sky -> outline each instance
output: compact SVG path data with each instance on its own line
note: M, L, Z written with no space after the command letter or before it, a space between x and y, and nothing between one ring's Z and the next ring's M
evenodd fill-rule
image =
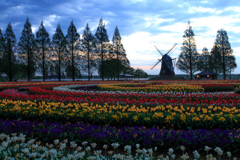
M173 58L178 58L183 40L183 35L189 20L195 35L195 39L198 52L202 53L203 47L207 47L210 52L219 29L223 29L227 31L229 41L233 50L233 54L236 58L237 67L232 74L240 74L240 0L0 0L0 27L3 33L4 33L9 22L12 24L13 30L16 35L17 40L19 40L25 22L28 17L32 26L33 33L37 33L42 19L51 39L55 32L57 25L60 24L65 36L71 21L73 21L79 34L83 33L87 23L94 34L99 23L100 17L104 20L109 38L111 40L116 26L118 26L122 39L122 43L126 51L126 53L132 67L142 69L149 74L155 75L160 73L161 63L151 70L152 66L162 57L153 45L156 45L163 53L167 52L176 42L178 44L169 55ZM183 74L183 73L175 67L175 74Z

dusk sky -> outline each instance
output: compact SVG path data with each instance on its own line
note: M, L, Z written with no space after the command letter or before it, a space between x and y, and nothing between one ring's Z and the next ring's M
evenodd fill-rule
M232 49L238 66L232 74L240 74L240 0L0 0L0 26L4 34L8 23L11 22L14 31L18 41L26 19L28 16L34 33L37 32L42 19L51 39L59 22L65 35L72 19L77 29L78 33L82 34L84 29L88 23L94 35L101 17L104 20L109 38L111 41L116 24L118 27L122 38L122 42L126 51L127 57L130 61L132 67L137 68L141 68L149 74L159 74L160 68L160 64L151 71L151 67L157 62L157 59L161 58L154 46L155 44L163 53L168 51L174 43L178 43L176 47L170 55L173 58L178 58L183 40L182 36L189 20L194 31L197 48L201 54L203 47L207 47L210 52L219 29L226 29ZM175 68L175 74L182 74L182 72Z

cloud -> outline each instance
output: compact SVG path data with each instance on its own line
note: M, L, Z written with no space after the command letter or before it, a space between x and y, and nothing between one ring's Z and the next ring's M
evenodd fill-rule
M53 23L56 24L56 21L60 19L60 16L58 16L54 14L52 15L50 15L44 18L45 26L48 26L50 28L51 27L55 27L53 24Z
M146 23L146 27L148 27L155 28L159 26L159 24L163 23L164 22L171 22L175 20L172 18L168 19L160 18L160 15L155 15L157 16L148 16L144 17L145 23Z
M237 57L239 58L239 62L240 62L240 47L235 47L233 50L233 54ZM240 65L240 64L239 64L239 65Z
M202 12L207 12L214 13L215 11L215 9L210 8L206 8L199 6L201 7L191 7L188 9L188 13L193 14L193 13Z
M183 35L183 31L186 30L187 26L187 21L185 22L179 22L169 25L167 25L160 27L160 30L163 30L169 32L182 33Z

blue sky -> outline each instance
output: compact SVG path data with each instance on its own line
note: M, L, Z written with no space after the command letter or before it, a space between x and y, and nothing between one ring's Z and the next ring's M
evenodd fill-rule
M151 68L161 56L154 47L155 44L162 52L167 52L175 42L177 46L170 55L173 58L178 58L183 39L182 38L185 28L186 30L188 20L190 20L192 28L194 32L198 51L201 53L204 46L211 50L218 30L224 28L227 32L238 66L232 74L240 74L240 1L236 0L100 0L10 0L0 0L0 27L4 33L8 23L11 22L15 34L18 41L27 17L28 17L32 25L33 32L36 34L42 19L51 39L59 22L65 35L72 19L78 31L81 35L88 22L93 34L95 32L101 17L105 21L109 39L112 39L113 34L116 24L122 37L122 42L126 50L127 56L132 66L136 68L141 68L149 74L159 74L160 68L160 64L151 71ZM175 68L175 73L180 74L182 72Z

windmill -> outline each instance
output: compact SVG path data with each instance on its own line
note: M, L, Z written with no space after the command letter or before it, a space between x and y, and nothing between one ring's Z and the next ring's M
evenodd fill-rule
M162 57L163 58L157 60L159 61L150 69L152 69L161 62L162 62L161 69L159 75L160 76L173 76L175 75L174 70L174 69L173 65L172 60L176 60L174 59L173 59L168 55L173 49L177 44L176 42L171 49L163 55L161 51L155 46L155 47L161 55Z

